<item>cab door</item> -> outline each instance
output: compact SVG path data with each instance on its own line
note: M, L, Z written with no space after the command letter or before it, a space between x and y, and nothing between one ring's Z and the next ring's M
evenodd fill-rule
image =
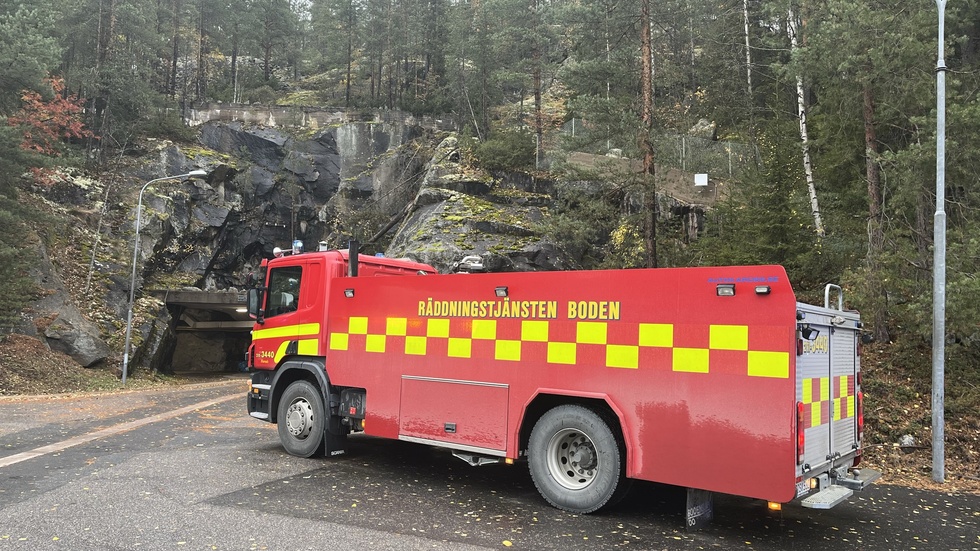
M321 286L316 285L316 281L323 278L321 264L297 257L290 263L273 265L268 274L263 323L253 333L252 338L254 349L255 366L260 369L273 369L286 357L292 355L319 355L318 339L320 331L319 314L314 310L323 291Z

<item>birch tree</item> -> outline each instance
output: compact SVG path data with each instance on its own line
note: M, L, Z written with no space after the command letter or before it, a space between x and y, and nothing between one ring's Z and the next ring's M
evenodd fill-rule
M802 159L802 164L806 181L811 211L814 221L814 229L818 237L825 237L825 231L817 197L815 181L813 171L813 165L810 153L810 142L807 121L807 102L802 70L797 67L796 72L796 96ZM800 27L801 23L791 2L787 17L787 31L791 46L791 51L794 56L798 56Z

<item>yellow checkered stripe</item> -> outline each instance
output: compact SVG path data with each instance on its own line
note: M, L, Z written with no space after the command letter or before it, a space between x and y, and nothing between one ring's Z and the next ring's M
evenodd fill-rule
M825 415L825 406L831 398L830 393L830 377L824 377L822 378L804 378L802 384L802 402L805 408L804 415L809 411L809 427L816 427L830 420Z
M855 413L854 376L848 376L813 378L804 379L802 385L802 401L809 412L810 427L854 417Z
M832 407L833 420L837 421L855 416L855 402L856 398L854 394L854 376L842 376L837 378L837 391L833 400Z
M319 339L320 323L309 323L253 331L252 340L257 341L267 339L287 339L280 343L273 358L275 363L279 363L285 356L291 341L297 341L297 353L301 355L320 355Z
M472 358L474 342L492 341L494 359L502 361L521 361L529 344L540 343L546 347L546 362L553 364L576 365L582 346L601 346L604 352L605 366L610 368L639 369L642 349L660 349L670 353L672 371L698 373L711 372L710 353L714 350L744 352L745 373L750 376L776 378L789 378L789 352L749 350L748 326L714 325L709 327L710 343L708 348L675 347L674 324L641 323L636 325L635 344L617 344L609 342L609 322L575 321L575 342L550 340L551 320L520 320L520 339L498 338L498 319L470 319L468 334L450 334L450 319L434 318L410 321L425 325L425 335L408 335L410 319L406 318L386 318L384 333L370 333L368 317L350 317L347 322L347 331L330 332L328 348L334 351L349 351L355 336L363 337L364 351L371 353L394 352L388 348L393 344L403 349L405 355L425 356L433 339L445 340L448 358Z

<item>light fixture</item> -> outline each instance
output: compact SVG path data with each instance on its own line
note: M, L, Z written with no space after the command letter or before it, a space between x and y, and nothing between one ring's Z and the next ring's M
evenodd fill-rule
M771 287L767 285L757 285L755 288L755 293L758 295L769 295L771 292Z
M499 286L501 287L496 287L494 290L495 296L500 298L507 297L508 295L508 287L504 286Z
M735 296L735 284L717 284L716 290L717 296Z
M816 339L820 332L819 330L811 328L809 325L804 325L800 327L801 336L806 340L812 340Z
M348 288L344 290L344 296L347 298L353 298L355 295L354 289L350 288Z
M771 511L777 512L781 511L781 503L775 502L770 501L769 503L768 501L768 509Z
M235 309L236 313L245 313L249 310L247 308L243 307L239 307Z
M136 275L139 245L139 237L141 226L141 215L143 194L150 185L158 182L170 180L203 179L209 174L204 170L198 169L184 174L153 179L145 183L139 192L135 230L134 249L133 255L129 302L128 306L121 383L125 385L127 377L131 339L132 321L135 296Z

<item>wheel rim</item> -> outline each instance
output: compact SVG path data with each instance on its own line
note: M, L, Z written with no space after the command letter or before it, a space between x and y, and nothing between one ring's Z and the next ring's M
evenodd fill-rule
M287 429L292 436L298 439L304 439L308 437L312 430L314 419L314 411L312 405L306 400L301 398L292 402L287 410L286 417L286 425Z
M572 429L563 429L554 435L550 440L547 452L547 468L556 481L564 487L571 490L579 490L587 487L594 481L598 473L599 461L595 446L591 439L582 432Z

